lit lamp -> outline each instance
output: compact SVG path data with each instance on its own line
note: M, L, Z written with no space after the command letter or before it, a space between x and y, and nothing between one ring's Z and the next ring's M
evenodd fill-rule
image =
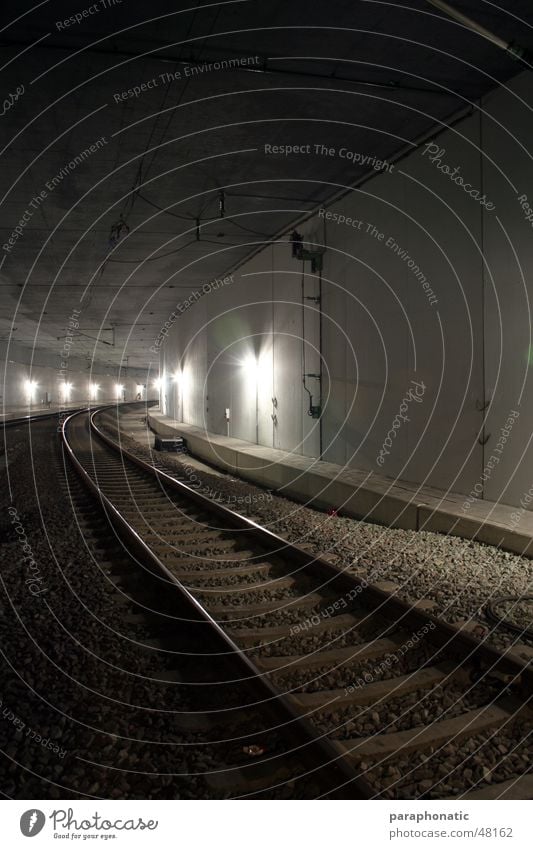
M31 406L34 401L35 390L37 389L37 382L32 380L26 380L24 384L25 392L28 405Z
M69 402L71 395L71 391L73 386L70 382L65 382L61 384L60 389L62 397L62 401L65 403Z
M156 378L153 383L154 387L158 390L159 398L159 409L164 413L166 413L165 381L166 379L165 373L163 373L162 377Z
M240 364L246 379L248 391L252 397L255 397L255 429L256 443L259 444L259 384L260 368L258 358L252 354L248 354Z

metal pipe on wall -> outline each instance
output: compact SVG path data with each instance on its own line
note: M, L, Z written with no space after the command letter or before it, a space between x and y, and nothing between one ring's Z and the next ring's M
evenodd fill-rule
M513 42L509 42L489 30L471 18L449 4L443 0L427 0L428 3L446 14L450 17L487 40L499 48L510 54L513 59L521 61L529 67L532 57L527 49Z

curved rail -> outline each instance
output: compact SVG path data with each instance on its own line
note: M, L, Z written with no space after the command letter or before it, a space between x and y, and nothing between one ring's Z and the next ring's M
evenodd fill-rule
M89 410L90 409L87 405L76 408L72 408L67 410L58 410L37 414L29 414L9 419L2 419L0 425L4 428L14 426L19 426L30 423L57 417L59 418L76 413Z
M311 555L301 547L288 541L250 519L210 499L182 481L177 480L167 473L146 462L116 442L99 428L95 421L95 417L109 407L91 412L90 416L91 430L111 448L170 488L178 492L238 530L246 532L259 544L271 553L280 553L297 567L307 569L323 581L344 592L357 591L357 598L364 596L365 605L394 619L395 624L419 629L427 625L433 625L428 640L464 661L482 663L492 670L497 670L521 680L525 688L533 692L533 670L530 665L481 641L464 629L458 628L434 616L427 611L400 598L396 594L338 567L322 556Z
M132 548L142 565L162 575L168 583L172 585L188 605L195 621L201 621L208 625L223 653L230 656L240 670L240 674L244 673L257 691L261 702L267 701L272 704L284 723L290 725L290 731L302 748L302 757L311 759L315 771L325 770L333 774L334 786L350 786L352 799L367 799L372 793L371 788L354 767L347 763L342 752L333 742L319 732L266 677L264 672L259 669L236 644L206 609L168 569L121 514L109 499L95 483L79 461L68 439L68 427L77 416L87 414L86 410L73 414L64 420L61 433L63 444L70 461L88 489L103 505L110 521L121 537ZM94 416L110 408L106 406L95 411L90 416L91 429L102 439L133 461L133 455L123 451L94 424ZM222 508L224 516L238 517L232 511ZM251 523L255 532L262 530L255 523ZM179 483L165 474L165 481ZM191 496L195 491L186 487ZM276 541L280 539L272 535Z
M189 591L183 580L188 581L186 565L174 573L170 562L166 565L152 550L150 537L144 539L143 526L128 523L130 489L124 490L120 480L122 473L138 482L153 510L160 510L158 498L175 493L184 510L220 520L220 531L226 531L238 547L260 549L267 561L281 557L284 567L290 566L290 574L299 572L306 582L309 576L320 580L319 595L332 589L343 593L350 592L349 612L354 616L357 608L374 615L396 630L415 629L425 626L427 649L439 663L453 659L455 668L465 665L470 669L471 680L476 682L481 667L484 675L496 670L511 676L514 693L521 689L529 696L533 679L532 665L511 650L500 651L459 626L451 625L430 614L424 604L411 604L398 597L398 587L368 584L365 579L335 566L324 556L316 556L227 507L210 499L189 485L120 445L120 422L111 420L111 436L102 429L97 421L98 414L107 411L107 407L95 410L83 417L83 433L78 435L80 456L79 460L68 440L68 428L80 413L70 416L63 424L63 438L73 463L93 494L99 498L113 524L124 539L138 552L140 560L165 578L185 599L194 619L208 625L224 653L231 657L258 694L262 702L269 702L301 745L297 750L311 754L317 769L335 771L337 787L349 785L354 798L367 798L375 792L357 770L357 757L352 759L350 745L359 746L359 741L354 739L345 746L303 715L306 701L291 696L290 691L282 693L269 678L267 670L276 668L258 657L256 665L237 643L242 642L238 630L228 633L224 613L220 623L215 619L222 610L216 606L211 613L208 599L202 599L201 585ZM503 701L488 717L489 722L503 722L502 717L510 715ZM442 675L445 665L427 667L428 677ZM93 460L85 444L85 439L90 440L97 448L97 457ZM124 508L122 513L114 506L115 494ZM422 659L419 671L423 680L425 663ZM319 702L331 687L318 694ZM307 705L318 704L310 696ZM299 658L292 652L293 663ZM104 479L98 481L99 469ZM254 604L260 611L261 601ZM507 691L505 684L500 695ZM385 744L393 745L391 738Z
M522 596L503 596L496 599L485 607L485 611L488 618L495 624L506 628L514 633L525 636L529 639L533 640L533 629L526 626L521 626L506 617L499 614L498 607L502 604L510 602L516 605L525 602L533 603L533 595L526 595Z

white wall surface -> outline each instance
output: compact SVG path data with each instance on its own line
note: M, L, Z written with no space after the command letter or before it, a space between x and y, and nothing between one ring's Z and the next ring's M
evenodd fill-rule
M69 358L66 369L60 370L57 358L45 352L23 348L17 345L10 345L9 350L4 342L0 352L0 361L3 365L0 388L0 409L27 407L39 408L43 406L43 401L47 398L52 405L59 405L66 402L82 404L89 400L97 402L115 401L119 398L118 386L124 387L119 396L129 401L134 400L140 391L143 399L157 397L154 381L142 370L131 369L118 371L95 366L88 368L86 362L77 358ZM66 397L63 387L66 382L71 385ZM90 384L98 386L97 392L90 393ZM34 384L30 397L29 381Z
M313 298L319 294L320 276L311 274L310 263L292 259L287 237L264 249L236 272L232 283L204 296L175 322L163 351L162 365L170 375L181 361L188 376L181 389L169 380L168 412L180 420L226 434L225 407L231 410L229 435L312 457L322 456L325 460L467 495L472 491L515 505L533 483L533 458L530 443L533 417L531 311L533 280L533 232L516 197L526 193L533 207L533 162L531 144L533 75L525 73L484 100L479 111L420 147L328 208L328 222L318 213L298 228L308 239L326 244L322 277L321 314ZM306 372L318 373L322 364L322 416L319 423L307 415L309 400L302 383L304 350ZM501 453L488 472L487 465L511 410L521 413ZM495 205L491 210L451 179L448 169ZM320 385L313 377L306 382L318 404ZM331 217L345 215L360 222L354 228ZM423 394L416 401L411 397L415 384ZM392 428L387 454L379 455ZM403 400L405 420L397 420ZM257 372L246 366L255 359ZM434 163L428 157L441 149Z

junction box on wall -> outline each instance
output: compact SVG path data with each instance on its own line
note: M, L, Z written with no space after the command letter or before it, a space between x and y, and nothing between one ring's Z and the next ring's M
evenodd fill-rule
M314 274L322 271L323 263L323 255L325 251L325 247L320 247L310 250L304 247L303 236L297 230L293 230L290 237L292 253L292 257L304 261L310 261L311 265L311 272Z

